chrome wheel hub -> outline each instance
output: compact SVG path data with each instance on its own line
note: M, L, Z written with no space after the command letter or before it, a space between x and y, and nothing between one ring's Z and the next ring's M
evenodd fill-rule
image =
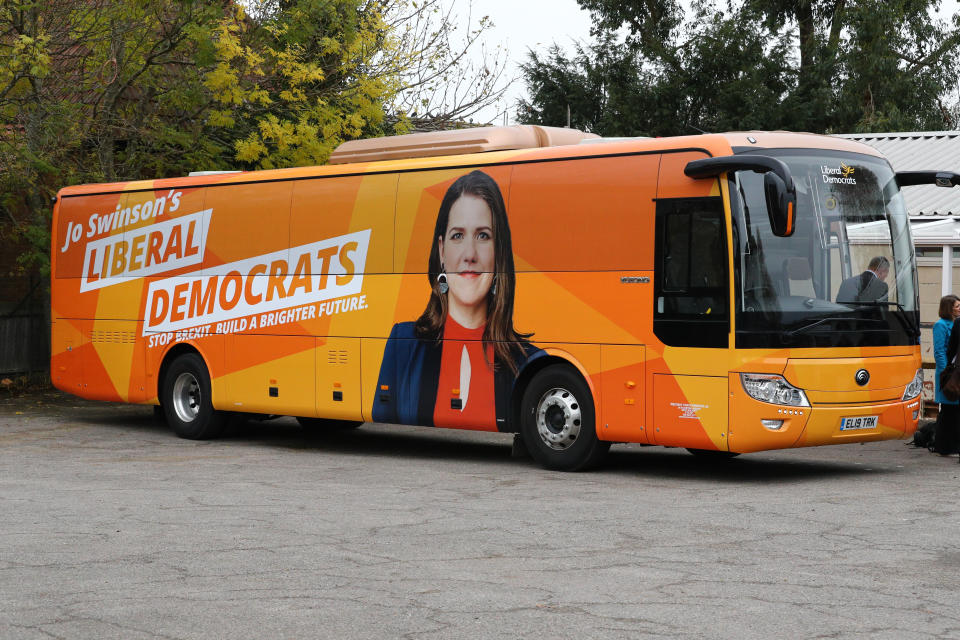
M173 384L172 402L174 410L180 420L184 422L192 422L197 416L200 409L201 396L198 382L195 376L187 371L179 375Z
M575 397L570 391L560 388L553 388L546 392L538 402L536 412L536 421L538 433L542 441L550 448L556 450L563 450L571 446L576 440L580 433L582 417L579 403Z

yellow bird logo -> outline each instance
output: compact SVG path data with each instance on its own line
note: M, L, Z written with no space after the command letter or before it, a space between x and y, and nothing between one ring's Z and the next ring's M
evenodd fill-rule
M855 169L849 166L842 162L840 166L843 177L845 178L850 177L854 173Z

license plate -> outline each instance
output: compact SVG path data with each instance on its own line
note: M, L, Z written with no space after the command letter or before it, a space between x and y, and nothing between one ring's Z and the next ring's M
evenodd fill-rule
M846 417L842 418L840 429L843 430L852 430L873 429L877 427L878 416L874 415L875 416L866 416Z

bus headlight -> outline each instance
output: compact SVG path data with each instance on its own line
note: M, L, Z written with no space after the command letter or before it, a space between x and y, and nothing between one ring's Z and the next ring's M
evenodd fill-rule
M809 407L810 405L804 392L788 383L782 376L770 374L758 374L740 373L743 388L750 397L763 402L780 405Z
M920 395L922 391L924 378L922 369L918 369L912 381L906 387L902 397L902 401L910 400Z

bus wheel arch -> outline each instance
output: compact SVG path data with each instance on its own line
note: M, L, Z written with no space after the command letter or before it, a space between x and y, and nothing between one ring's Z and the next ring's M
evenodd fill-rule
M565 351L551 348L543 349L542 354L527 361L520 370L514 383L509 408L509 432L520 432L520 407L526 387L535 376L546 367L555 364L561 364L575 369L583 379L589 390L592 397L596 400L595 390L586 370L572 355Z
M528 451L536 461L546 468L567 471L586 470L597 465L609 449L610 443L599 439L596 432L596 412L592 389L580 371L568 361L554 356L546 356L537 359L536 365L525 368L517 382L513 399L514 425L521 435Z
M179 356L184 353L195 353L202 358L202 354L192 345L188 343L177 343L170 346L164 354L162 358L158 373L156 382L157 386L156 390L159 403L163 406L162 390L164 378L171 363Z
M198 440L216 438L221 434L226 424L226 414L213 408L211 379L206 361L196 348L188 344L178 344L171 348L164 357L158 377L158 399L167 423L179 437Z

